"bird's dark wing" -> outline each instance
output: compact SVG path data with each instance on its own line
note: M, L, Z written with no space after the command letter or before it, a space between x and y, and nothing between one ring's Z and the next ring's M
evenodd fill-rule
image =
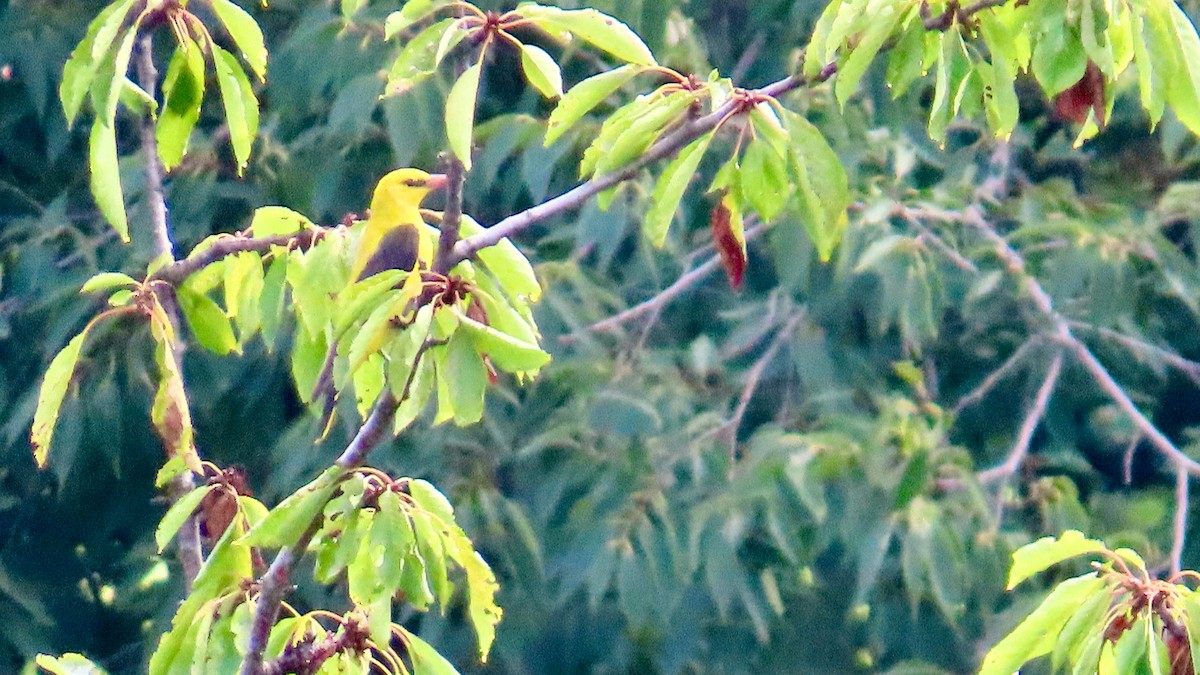
M376 251L368 261L356 280L364 279L384 271L393 269L406 270L413 270L417 262L419 250L419 234L414 225L410 224L404 224L389 231L382 239Z

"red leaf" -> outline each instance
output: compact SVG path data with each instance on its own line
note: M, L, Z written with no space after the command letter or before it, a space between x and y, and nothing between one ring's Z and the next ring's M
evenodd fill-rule
M1078 82L1056 96L1054 100L1054 112L1058 118L1078 124L1086 123L1089 111L1094 113L1097 124L1101 129L1105 126L1106 98L1105 80L1097 65L1089 60L1083 76Z
M712 211L710 222L714 244L718 252L729 282L732 288L739 289L742 285L747 262L747 257L741 215L734 200L727 193Z

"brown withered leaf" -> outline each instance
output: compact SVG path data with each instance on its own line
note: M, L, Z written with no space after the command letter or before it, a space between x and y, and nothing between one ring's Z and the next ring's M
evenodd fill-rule
M710 219L713 242L719 255L728 280L732 288L738 289L742 286L747 262L747 257L742 217L736 201L727 192L713 210Z
M1054 100L1054 114L1060 119L1083 125L1087 120L1089 111L1094 113L1098 128L1104 129L1106 122L1106 85L1103 74L1095 63L1089 60L1083 76L1078 82L1056 96Z

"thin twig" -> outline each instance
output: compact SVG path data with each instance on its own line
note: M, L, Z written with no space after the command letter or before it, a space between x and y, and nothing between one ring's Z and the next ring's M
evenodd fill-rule
M981 482L986 483L1006 480L1017 472L1027 456L1033 436L1044 415L1052 393L1061 375L1063 359L1062 353L1058 352L1053 358L1042 383L1021 425L1017 439L1004 462L990 469L981 472L976 475Z
M918 239L929 242L945 256L953 264L960 269L973 273L978 273L978 269L973 262L965 257L927 226L907 208L901 205L896 210L919 232Z
M1069 321L1072 328L1090 331L1104 338L1114 341L1132 351L1147 354L1160 360L1164 363L1179 370L1191 379L1193 383L1200 385L1200 363L1183 357L1168 349L1115 330L1076 320Z
M1035 347L1040 346L1043 339L1040 335L1034 335L1021 344L997 369L993 371L976 387L958 400L953 409L957 413L979 402L1002 380L1014 371L1021 361L1033 351Z
M1122 468L1123 470L1123 484L1129 487L1132 483L1132 476L1133 462L1136 449L1142 438L1140 433L1134 435L1126 447L1123 456Z
M749 405L752 400L767 366L772 362L779 351L788 341L805 316L804 311L797 311L783 324L769 346L756 361L746 375L746 381L736 407L729 420L723 425L722 431L728 435L730 459L736 458L738 432Z
M575 333L559 337L560 341L566 344L570 344L582 338L582 332L601 332L614 330L626 323L659 309L701 281L711 273L721 268L721 258L715 255L707 261L682 275L669 286L649 299L617 314L586 327ZM760 225L745 230L745 240L749 242L765 231L767 226Z
M635 177L643 167L674 154L692 141L715 128L736 109L737 101L731 100L707 115L687 122L657 142L637 159L618 171L594 178L556 197L504 219L480 233L459 241L454 248L453 264L471 257L479 250L492 245L556 214L581 207L587 200L605 190ZM757 95L777 97L804 85L822 82L832 77L836 70L836 64L831 64L810 80L799 76L791 76L752 92Z
M1189 494L1189 482L1190 478L1187 471L1181 466L1176 468L1176 484L1175 495L1176 505L1173 522L1173 541L1170 562L1170 573L1172 577L1180 574L1182 567L1182 559L1186 537L1188 514L1190 505Z

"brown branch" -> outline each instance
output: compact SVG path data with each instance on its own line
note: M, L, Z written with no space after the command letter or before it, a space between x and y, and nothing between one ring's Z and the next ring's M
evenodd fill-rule
M1190 478L1187 471L1184 467L1180 466L1176 468L1176 487L1175 492L1176 506L1173 521L1173 541L1170 562L1170 573L1172 577L1179 575L1182 569L1182 559L1186 537L1188 512L1190 506L1189 491L1189 482Z
M673 155L693 140L714 129L740 105L737 101L731 100L707 115L686 122L657 142L637 159L622 169L592 179L554 198L504 219L480 233L457 242L450 265L471 257L479 250L493 245L537 223L562 212L579 208L590 198L610 188L635 177L642 168L654 162ZM832 77L836 70L836 64L830 64L811 80L798 76L792 76L752 92L755 95L777 97L804 85L822 82Z
M439 244L432 269L435 273L446 275L453 266L454 248L458 240L463 208L463 190L465 178L464 167L460 160L451 154L446 171L447 183L446 202L439 227L440 229Z
M984 483L1003 481L1016 473L1020 468L1028 453L1033 436L1044 415L1052 393L1061 375L1063 357L1061 352L1054 356L1046 375L1021 425L1017 439L1004 462L990 469L978 473L977 478Z
M149 280L162 281L176 287L187 279L190 275L223 258L241 252L251 252L266 253L274 247L280 247L306 249L312 247L330 228L312 227L291 235L278 235L263 237L248 237L233 235L221 238L199 252L195 253L184 259L165 266L154 273Z
M563 336L558 339L566 345L577 341L583 337L582 332L600 332L614 330L626 323L659 309L701 281L711 273L721 268L721 259L715 255L707 261L682 275L668 287L649 299L615 315L586 327L575 333ZM759 225L745 230L745 240L749 242L767 230L766 225Z
M978 0L974 3L965 7L961 7L957 0L952 0L943 12L935 16L929 16L927 3L921 3L923 25L926 30L938 30L943 31L948 29L956 23L966 25L970 17L977 13L987 9L1004 5L1009 0Z

